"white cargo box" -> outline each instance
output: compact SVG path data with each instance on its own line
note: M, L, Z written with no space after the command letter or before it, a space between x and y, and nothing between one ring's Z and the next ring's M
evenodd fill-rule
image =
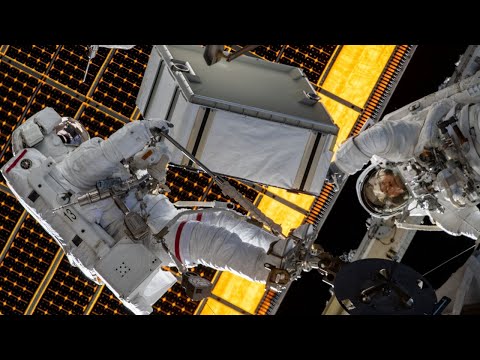
M203 46L155 45L152 51L139 92L136 103L145 119L154 118L166 119L174 124L171 135L191 152L211 170L217 173L287 189L316 194L320 192L333 154L331 150L338 132L338 128L316 96L315 91L300 68L266 61L248 56L242 56L231 62L223 60L209 67L203 57ZM189 160L172 146L174 153L172 164L189 165Z

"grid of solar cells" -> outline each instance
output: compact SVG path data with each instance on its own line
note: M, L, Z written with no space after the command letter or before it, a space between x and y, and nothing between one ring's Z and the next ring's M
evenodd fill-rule
M137 46L130 50L117 50L107 67L93 95L93 99L99 102L113 110L127 117L131 117L135 108L135 102L151 50L151 46Z
M200 301L194 301L190 299L184 295L184 291L180 284L176 282L164 295L163 297L152 306L154 310L153 314L158 315L193 315L200 303Z
M0 64L0 151L7 150L5 147L10 136L17 124L23 112L35 89L39 84L38 80L31 76L2 61ZM0 168L10 157L4 156L0 161Z
M225 197L220 189L217 184L214 184L206 197L206 201L230 201L235 203L235 210L245 215L248 212L242 208L235 201ZM230 184L234 187L247 199L251 202L255 201L258 194L256 190L252 189L238 181L230 178L228 180Z
M79 315L83 314L92 298L95 291L98 285L87 279L78 268L72 267L65 256L62 261L35 310L34 314L42 315L46 314L61 315Z
M92 310L91 315L132 315L132 312L125 307L107 287L105 287L102 292L98 300Z
M198 274L202 277L208 279L206 280L212 281L215 276L217 272L217 270L201 265L199 265L195 268L193 268L190 270Z
M30 46L25 46L19 47L13 46L9 46L6 55L15 60L35 70L40 73L44 73L47 69L53 58L55 53L59 46L55 45L39 46L34 45Z
M210 177L202 173L197 173L191 172L179 167L170 167L167 176L166 184L170 188L170 192L166 194L172 202L181 201L201 201L204 194L208 189L208 186L210 182Z
M252 52L264 59L270 61L275 62L282 49L282 45L267 45L265 46L260 46L253 50Z
M65 117L69 116L73 118L81 105L81 101L62 91L47 84L43 84L40 88L26 114L26 119L33 115L45 107L52 107L60 116Z
M89 133L91 137L96 137L107 138L111 134L122 127L124 124L123 122L113 117L106 114L100 110L90 106L86 106L86 107L79 119Z
M311 83L317 84L321 75L328 63L335 50L337 45L322 45L318 46L314 45L309 45L295 46L287 45L281 57L279 62L282 63L302 68L305 74Z
M85 95L87 94L100 68L104 62L109 50L110 49L100 48L90 64L88 74L85 82L82 82L88 61L88 54L85 46L77 45L73 46L63 46L58 56L54 61L53 66L48 75L52 79L57 81L62 84L79 93Z
M242 208L234 201L224 196L219 187L215 183L209 190L208 188L210 181L210 176L202 172L198 172L183 168L177 167L170 167L170 170L167 174L167 179L166 183L171 190L167 195L172 202L181 201L201 201L204 193L208 190L206 198L206 201L233 201L236 205L235 210L240 212L246 215L246 211ZM252 189L238 181L233 179L228 179L231 185L235 187L243 195L252 202L256 199L258 193L256 190Z
M0 192L0 252L2 251L16 224L20 217L23 212L23 208L18 201L14 197L7 194L3 192Z
M30 301L34 295L46 273L57 251L58 247L52 238L44 232L44 231L31 216L27 216L21 227L4 259L0 264L0 312L7 314L24 313Z
M302 68L305 74L311 83L317 85L322 74L336 49L337 45L304 45L300 46L288 45L263 45L254 49L252 52L261 58L266 60L275 62L280 54L279 63L285 64ZM227 45L226 48L229 51L236 51L232 47ZM244 45L240 45L242 48Z

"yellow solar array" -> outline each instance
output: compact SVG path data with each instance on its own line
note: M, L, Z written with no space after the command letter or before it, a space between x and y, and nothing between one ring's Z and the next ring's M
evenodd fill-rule
M26 119L46 106L51 106L63 116L70 116L80 119L92 136L107 137L126 122L139 119L140 115L134 104L152 46L137 46L131 50L119 50L101 49L91 63L86 82L82 81L87 62L86 46L30 46L20 47L2 45L0 49L0 167L12 156L10 138L12 131ZM106 287L98 286L84 277L78 269L71 267L57 245L21 207L0 178L0 314L131 314ZM399 48L392 46L356 47L329 45L307 45L301 46L279 45L258 47L254 53L270 61L276 61L301 67L317 90L335 121L347 136L371 102L369 98L391 53ZM232 275L200 266L194 270L215 284L212 297L203 302L192 301L185 296L179 284L174 285L154 306L154 314L267 314L274 294L264 292L263 287ZM208 176L190 172L181 168L170 168L166 183L172 190L169 195L172 201L183 200L226 200ZM280 222L286 232L305 221L305 216L263 195L258 206L276 221ZM311 212L307 221L313 222L321 198L283 193L278 189L270 189ZM258 191L231 179L232 183L251 201L260 200ZM347 91L352 84L363 86L363 91L354 93ZM348 81L342 81L348 72ZM246 212L237 205L237 211ZM347 105L354 102L353 109Z

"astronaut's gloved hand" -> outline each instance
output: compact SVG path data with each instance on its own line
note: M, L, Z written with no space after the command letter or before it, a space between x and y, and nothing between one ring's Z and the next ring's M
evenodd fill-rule
M155 179L157 180L159 184L163 184L163 186L166 182L166 179L168 164L170 160L169 154L165 153L163 153L160 157L159 161L155 164L149 165L147 168L148 173ZM165 190L168 189L167 187Z
M338 167L335 162L332 162L328 170L326 177L325 182L334 186L334 191L338 191L340 186L340 184L342 184L346 177L344 173Z
M168 131L172 126L173 128L173 124L165 120L157 119L148 119L143 121L145 122L147 128L153 136L157 136L159 132L164 132L168 133Z

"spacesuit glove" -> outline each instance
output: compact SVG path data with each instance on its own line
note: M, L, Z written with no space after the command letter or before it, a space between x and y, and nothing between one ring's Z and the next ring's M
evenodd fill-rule
M168 159L166 156L163 155L158 163L147 167L148 172L153 178L157 180L159 184L165 184L166 182L167 169Z
M169 128L173 127L173 124L165 120L157 119L146 119L148 120L144 120L146 124L146 128L149 130L152 135L153 136L158 135L158 132L164 132L168 133Z
M335 189L335 191L338 191L339 186L343 181L345 177L345 174L339 168L336 164L335 162L332 162L327 172L325 181L329 184L334 185Z

